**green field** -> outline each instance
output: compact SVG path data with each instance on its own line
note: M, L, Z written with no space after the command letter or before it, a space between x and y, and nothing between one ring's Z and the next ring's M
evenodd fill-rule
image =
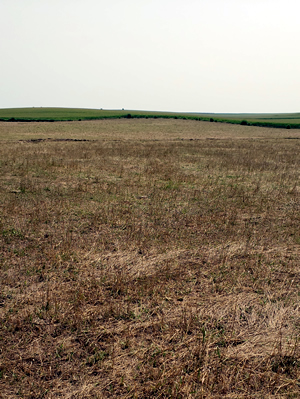
M116 118L163 118L190 119L207 121L251 125L265 127L294 128L300 128L300 113L272 114L228 114L206 113L185 113L163 112L152 111L120 110L87 109L75 108L36 108L14 108L0 109L0 121L71 121Z

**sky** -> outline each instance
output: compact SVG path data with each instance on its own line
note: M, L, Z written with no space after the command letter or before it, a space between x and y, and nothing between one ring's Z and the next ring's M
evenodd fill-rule
M21 107L63 107L195 112L237 113L300 112L300 22L300 0L79 0L0 0L0 108Z

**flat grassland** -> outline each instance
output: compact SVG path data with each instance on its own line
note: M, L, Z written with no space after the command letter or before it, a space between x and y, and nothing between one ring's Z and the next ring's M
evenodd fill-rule
M76 121L108 119L131 118L146 118L185 119L218 122L258 126L294 129L300 129L300 113L286 113L276 114L272 113L266 114L255 114L251 113L243 114L239 113L235 114L208 113L176 112L141 111L142 110L113 110L74 108L68 108L34 107L32 108L4 108L0 109L0 121L28 121Z
M81 122L30 123L0 122L0 129L0 284L0 398L296 398L300 396L299 306L300 302L300 131L170 119L119 119Z

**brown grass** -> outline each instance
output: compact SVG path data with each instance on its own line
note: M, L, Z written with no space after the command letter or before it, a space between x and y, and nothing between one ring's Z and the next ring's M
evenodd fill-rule
M0 174L0 283L0 397L9 398L295 398L300 396L299 320L300 242L299 217L300 132L190 121L148 119L61 123L1 123Z

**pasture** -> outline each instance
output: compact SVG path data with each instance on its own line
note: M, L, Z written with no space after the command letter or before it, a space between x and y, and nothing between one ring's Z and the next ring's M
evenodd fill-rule
M0 398L296 398L300 396L299 319L300 289L300 130L275 129L176 119L155 119L149 118L62 122L0 122Z
M255 114L251 113L243 114L239 113L235 114L207 113L179 112L169 112L147 111L118 109L120 110L94 109L69 108L34 107L32 108L6 108L0 109L0 121L22 122L39 121L49 122L62 121L81 121L92 120L132 118L138 119L143 118L178 119L217 122L255 126L279 128L300 129L300 113L262 114Z

